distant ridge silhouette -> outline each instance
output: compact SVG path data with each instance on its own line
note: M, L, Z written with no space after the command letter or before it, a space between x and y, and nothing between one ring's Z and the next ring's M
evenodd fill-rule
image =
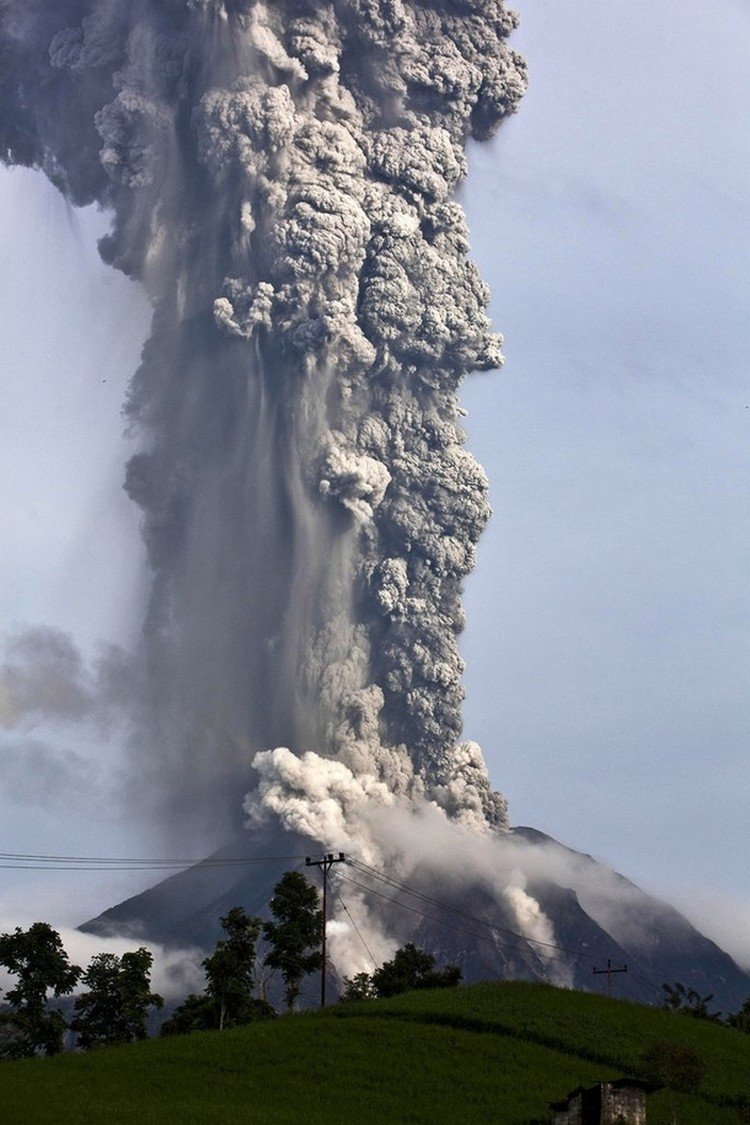
M750 995L750 977L722 949L703 935L675 909L640 890L635 884L588 856L568 848L533 827L511 828L513 836L547 848L560 859L572 859L598 883L616 888L609 896L601 891L594 910L584 908L575 889L550 880L536 880L527 887L553 925L555 949L523 938L508 906L489 895L485 887L464 886L458 895L454 887L411 883L436 903L431 905L372 879L373 889L386 897L382 904L389 917L411 926L407 938L436 955L440 963L460 964L466 981L525 978L564 983L582 990L601 991L603 978L593 976L593 965L627 964L629 971L616 979L613 995L648 1003L661 1003L661 983L679 981L703 995L714 993L712 1007L734 1013ZM106 936L115 934L156 941L170 947L211 949L220 934L219 918L237 904L262 917L280 874L322 850L318 843L271 826L239 833L207 859L114 906L80 926L81 931ZM248 863L211 864L232 859ZM368 883L366 876L356 874L358 881Z

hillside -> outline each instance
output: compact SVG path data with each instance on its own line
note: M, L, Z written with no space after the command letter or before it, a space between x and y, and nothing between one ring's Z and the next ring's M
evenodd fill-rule
M470 986L455 990L419 993L292 1016L234 1031L202 1033L80 1055L0 1064L0 1118L5 1125L91 1123L221 1122L328 1123L492 1123L518 1125L548 1120L547 1106L577 1086L638 1071L638 1057L654 1040L667 1039L694 1049L708 1065L705 1081L698 1096L676 1096L677 1119L681 1125L721 1125L742 1121L739 1105L750 1096L750 1038L730 1029L633 1004L527 982L504 982ZM672 1093L662 1090L648 1097L648 1125L665 1125L672 1120Z
M518 934L518 922L501 896L490 894L486 886L463 881L460 886L435 884L434 873L421 880L417 869L409 879L410 886L397 891L376 872L347 869L374 915L386 919L385 929L403 944L409 940L435 954L439 961L460 965L466 981L527 979L570 984L577 989L591 988L593 967L608 960L629 965L628 994L646 1004L661 1001L660 982L678 980L702 994L713 993L715 1007L727 1012L736 1011L750 993L750 976L672 907L648 895L615 871L531 828L516 827L502 837L509 846L538 849L544 860L541 866L562 878L530 878L528 887L554 928L555 940L564 950L563 961L546 960L538 945ZM235 905L265 917L274 885L290 864L309 854L318 854L320 846L312 839L286 832L274 823L239 832L223 849L80 925L84 932L107 936L115 934L159 942L170 947L212 949L220 934L220 917ZM567 977L562 981L555 971L564 961Z

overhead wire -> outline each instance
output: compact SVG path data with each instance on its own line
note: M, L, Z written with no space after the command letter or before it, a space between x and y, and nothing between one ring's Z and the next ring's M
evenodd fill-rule
M477 925L483 926L495 933L501 933L514 939L549 948L567 954L574 962L580 964L582 960L593 965L594 957L577 950L573 950L557 943L546 942L494 924L470 914L460 908L433 898L403 883L391 876L361 861L350 859L350 864L363 874L368 874L393 888L401 891L440 909L456 914ZM629 970L657 998L660 994L660 988L644 975L634 970ZM565 958L545 956L545 960L557 960L565 962ZM410 909L393 898L394 903ZM436 919L429 919L444 925ZM371 893L378 893L371 889Z
M283 862L305 859L300 855L277 855L234 857L210 857L202 859L135 857L83 856L0 852L0 868L11 870L76 870L85 871L102 870L111 871L174 870L191 868L238 867L261 862Z
M368 874L397 889L440 909L456 914L475 924L523 941L560 951L576 957L582 956L579 951L566 948L556 943L531 938L521 932L497 925L486 920L470 914L460 908L433 898L402 883L368 865L361 864L357 861L352 861L353 865L359 869L363 874Z
M280 855L209 857L200 860L181 858L68 855L49 853L26 853L0 852L0 869L50 871L177 871L192 868L219 868L240 867L258 863L299 861L294 869L300 869L305 855ZM543 954L545 960L567 963L594 962L591 956L556 943L534 938L478 917L452 904L440 901L359 860L347 856L347 863L361 875L379 881L391 889L409 896L440 911L446 911L490 932L486 934L448 924L411 906L341 874L340 878L365 891L436 924L484 941L492 942L494 934L501 934L514 940L562 953L564 957ZM657 998L661 996L661 987L638 970L630 969L634 977ZM374 965L375 960L337 888L338 898ZM623 990L630 992L623 984Z
M444 928L473 937L474 939L495 945L490 934L481 933L461 927L441 919L433 917L416 908L384 894L355 880L340 874L339 878L351 883L363 890L427 920ZM558 957L551 955L545 955L545 961L559 961L565 964L570 964L571 959L575 962L582 960L584 955L570 954L566 957ZM515 936L521 938L524 942L528 940L521 934ZM486 928L493 930L492 925L486 924Z
M374 970L378 968L377 962L370 949L341 895L340 890L336 885L335 890L337 898L351 922L353 927L364 947L373 965Z

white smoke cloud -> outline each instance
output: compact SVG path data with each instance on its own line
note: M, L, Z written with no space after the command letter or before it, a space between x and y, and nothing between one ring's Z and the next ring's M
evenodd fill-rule
M323 758L309 751L298 757L285 747L257 754L253 764L260 778L257 795L251 792L245 799L244 806L250 817L257 820L272 812L286 829L325 842L325 846L336 850L356 846L363 859L373 862L382 860L376 841L367 839L361 831L374 804L393 805L396 800L385 784L372 775L355 775L342 762Z
M750 897L724 893L715 889L695 888L688 891L670 891L670 897L689 920L730 955L746 972L750 972Z
M243 802L251 824L258 824L271 814L288 830L316 840L325 851L339 852L416 887L441 887L450 894L469 884L487 889L498 902L504 900L510 906L510 919L517 931L537 944L540 959L548 961L551 979L569 984L569 975L554 962L554 929L539 904L525 888L527 875L522 866L523 849L509 843L510 838L486 831L478 833L474 822L465 823L450 817L442 806L421 796L397 796L373 775L356 775L341 762L323 758L309 751L298 757L285 747L256 755L254 766L260 778L257 788L250 791ZM360 971L371 971L373 957L380 963L389 957L409 933L401 916L390 928L376 897L344 880L333 906L331 956L340 974L350 976ZM412 930L419 921L412 916Z
M373 920L361 896L357 894L351 894L347 888L342 887L346 900L346 909L342 905L344 898L338 894L333 903L333 911L337 916L330 919L326 928L328 953L340 976L351 978L361 972L370 973L392 957L398 948L398 941L381 934L373 924Z
M71 963L85 969L96 954L107 952L120 956L143 945L150 950L154 959L151 975L152 990L160 994L168 1001L179 1001L191 992L200 992L204 986L204 974L200 963L205 954L193 949L167 949L152 941L113 937L102 937L86 934L67 926L60 926L50 923L60 935L62 943ZM25 929L40 919L15 916L12 920L0 919L0 933L12 932L17 927ZM0 966L0 991L4 992L15 983L15 979ZM84 986L79 984L73 995L84 991Z
M540 905L526 890L526 877L522 870L515 870L514 881L508 884L504 891L505 898L511 906L519 929L534 945L536 951L541 960L547 963L550 981L561 986L573 986L573 970L571 965L567 965L558 956L553 925L542 909Z

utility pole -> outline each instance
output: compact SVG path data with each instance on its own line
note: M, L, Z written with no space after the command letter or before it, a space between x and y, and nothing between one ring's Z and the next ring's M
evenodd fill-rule
M321 860L314 860L309 857L305 858L305 865L309 867L321 867L323 878L323 902L322 906L323 918L321 952L322 957L321 970L321 1008L325 1006L326 1000L326 941L328 872L334 863L347 861L344 852L339 852L337 856L332 853L327 853Z
M612 979L615 974L629 971L627 965L619 967L614 966L609 958L605 969L598 969L594 966L593 973L595 975L605 974L607 977L607 994L610 999L612 996Z

